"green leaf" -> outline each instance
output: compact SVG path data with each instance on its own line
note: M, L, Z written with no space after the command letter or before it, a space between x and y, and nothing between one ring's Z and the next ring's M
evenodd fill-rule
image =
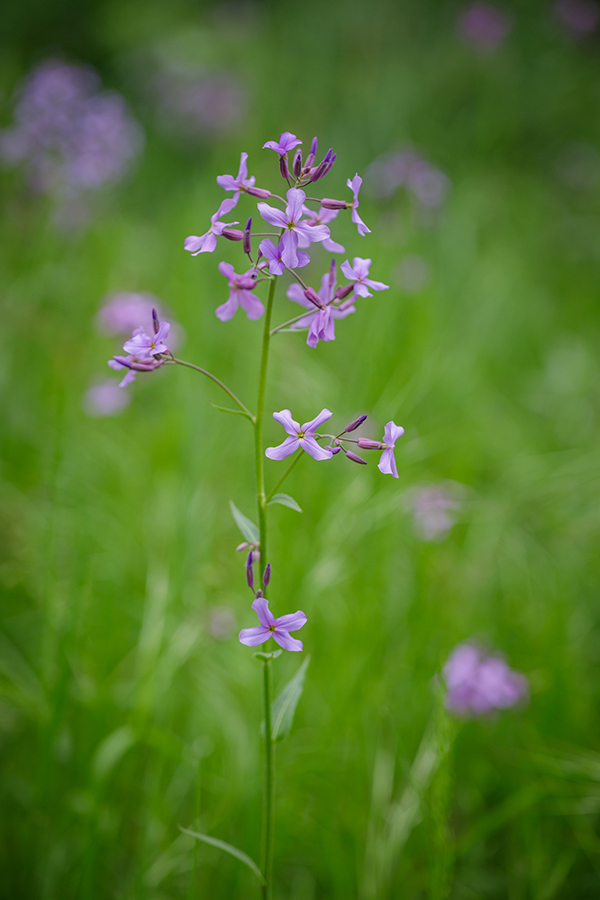
M258 544L260 536L258 527L238 509L231 499L229 503L232 515L240 531L247 541Z
M241 416L247 418L252 421L251 417L245 412L241 410L232 409L220 406L216 404L211 402L211 405L216 409L223 412Z
M178 826L182 832L191 836L208 844L216 847L233 856L242 862L250 868L256 876L261 885L266 885L266 880L254 860L245 853L232 845L214 837L190 830L181 826Z
M296 709L304 688L305 677L310 660L308 655L293 677L283 688L272 705L272 741L278 741L283 740L291 730Z
M268 505L275 503L282 505L301 513L303 512L296 500L289 495L284 493L277 493L270 499Z
M278 658L283 652L281 649L277 649L277 650L269 652L257 652L252 655L256 658L265 661Z

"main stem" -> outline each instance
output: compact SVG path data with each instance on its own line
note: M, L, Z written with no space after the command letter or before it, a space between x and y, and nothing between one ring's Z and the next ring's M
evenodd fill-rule
M273 838L274 777L274 750L272 738L271 707L271 659L263 660L263 697L265 732L265 767L264 774L265 780L263 806L263 824L262 828L260 868L267 883L263 890L264 900L271 900L272 894Z
M263 573L268 561L267 552L267 498L265 488L263 443L262 439L263 429L264 408L270 337L270 326L276 281L276 277L270 283L265 314L259 381L259 385L256 414L254 423L256 484L260 541L260 559L259 563L260 585L262 586Z

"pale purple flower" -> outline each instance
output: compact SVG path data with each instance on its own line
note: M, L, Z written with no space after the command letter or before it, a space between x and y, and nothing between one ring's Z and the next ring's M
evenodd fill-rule
M257 204L261 217L270 224L284 230L280 240L287 257L290 261L285 264L294 269L297 265L297 252L299 237L301 235L310 242L322 241L330 237L330 230L326 225L309 226L307 222L301 220L303 213L306 196L303 190L292 188L286 194L288 204L285 211L272 207L262 201Z
M495 6L485 2L474 2L462 15L459 20L458 27L463 36L484 49L489 50L496 48L506 39L511 27L511 23L505 14Z
M362 179L357 173L354 178L347 180L347 185L353 193L353 200L349 205L352 209L352 213L351 218L353 223L356 224L359 235L364 236L371 231L362 220L357 211L359 205L358 196L362 183Z
M248 177L247 160L249 155L245 152L241 153L239 170L237 177L230 175L222 175L217 177L217 182L220 187L227 191L235 191L232 199L234 202L232 209L236 205L242 192L243 192L249 187L253 187L255 183L255 176Z
M323 423L331 418L332 412L324 408L314 419L302 425L292 419L291 410L285 409L281 411L273 413L273 418L283 426L288 436L278 447L270 447L265 450L265 455L269 458L275 460L282 460L289 456L299 448L303 449L316 460L330 459L332 455L331 450L320 447L315 438L316 429Z
M260 318L265 310L262 303L252 292L256 286L256 281L250 276L254 269L240 275L236 274L233 265L221 261L218 266L219 272L228 279L229 297L227 301L216 309L216 316L222 321L229 321L236 312L239 305L246 312L248 319L253 320Z
M384 431L383 442L385 445L378 467L383 474L390 474L395 478L399 478L394 453L395 443L404 433L404 428L395 424L392 420L386 424Z
M451 481L444 484L423 486L408 492L408 503L414 517L414 525L417 536L426 541L435 541L443 539L455 523L455 511L459 509L461 505L460 499L461 486Z
M301 286L296 283L290 285L286 292L288 298L313 312L289 327L295 330L308 327L307 345L315 349L319 340L327 341L335 339L335 320L344 318L356 311L351 299L347 300L338 307L330 303L335 291L335 282L331 283L329 271L322 276L320 288L317 295L325 308L317 310L312 302L307 299Z
M277 246L269 239L265 239L260 243L259 248L264 257L268 260L269 271L275 275L282 275L286 267L295 268L306 266L310 261L308 254L301 251L293 251L281 241ZM309 245L307 240L306 246Z
M600 17L600 8L597 3L592 0L559 0L555 4L554 8L557 15L570 30L574 35L579 36L593 32L597 28Z
M135 330L131 339L124 343L123 348L126 353L131 354L136 357L150 357L156 354L164 354L170 352L167 346L164 342L168 336L170 328L170 324L166 322L161 322L158 326L156 333L151 336L140 327Z
M340 210L332 210L321 207L316 213L305 206L303 210L307 218L303 223L311 227L327 225L338 216ZM325 251L329 253L341 253L345 252L345 248L340 244L329 238L322 240L322 245ZM309 248L310 241L303 235L299 235L298 246L303 249Z
M157 309L160 313L160 302L152 293L118 292L107 297L105 302L96 315L96 319L99 329L107 335L130 334L135 327L143 326L152 327L152 309Z
M370 258L363 259L355 256L352 267L347 259L341 265L341 269L345 276L349 280L354 282L354 290L357 295L364 298L374 296L368 291L368 287L375 291L380 291L389 289L388 285L368 278L369 271L372 261Z
M189 142L206 142L226 133L238 125L247 116L249 109L249 96L243 83L231 73L223 71L203 71L183 65L180 60L171 60L161 66L157 74L144 76L157 117L157 123L168 136L179 135ZM153 72L157 67L155 62L152 67Z
M482 715L497 710L511 707L528 696L528 686L526 678L521 674L513 670L498 656L492 655L469 643L458 644L451 654L443 669L443 674L447 689L446 700L446 708L460 715Z
M294 134L287 132L285 132L280 135L279 141L268 141L263 145L263 149L267 148L276 151L280 156L284 156L289 151L302 144L302 141L296 138Z
M94 385L89 388L84 397L83 402L84 408L88 415L95 417L102 417L118 415L127 406L130 401L128 394L122 391L114 380L110 379L98 384Z
M200 236L192 235L187 237L184 242L184 249L190 252L194 256L204 252L212 252L216 249L218 236L222 235L223 230L239 223L237 222L225 223L221 221L221 216L227 215L235 207L237 200L231 199L227 199L222 202L217 211L211 218L211 225L208 231L204 235Z
M304 648L302 641L291 637L289 632L298 630L306 624L308 617L301 611L275 618L269 608L268 600L263 597L257 597L252 604L252 607L257 614L260 624L259 626L243 629L239 632L239 641L248 646L256 646L262 644L272 637L284 649L290 651L300 651Z

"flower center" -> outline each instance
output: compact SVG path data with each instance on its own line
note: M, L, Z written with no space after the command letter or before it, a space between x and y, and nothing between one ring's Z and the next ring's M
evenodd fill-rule
M271 632L275 632L276 628L276 626L274 625L270 625L269 627L269 631Z
M305 432L298 432L297 435L298 439L303 439L305 435Z

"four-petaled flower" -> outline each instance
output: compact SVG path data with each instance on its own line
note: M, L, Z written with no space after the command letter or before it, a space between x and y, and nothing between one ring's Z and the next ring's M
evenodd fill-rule
M288 204L285 211L272 207L263 202L257 204L261 217L275 227L283 229L283 233L280 239L280 243L289 261L285 264L293 268L297 267L297 251L300 234L310 242L322 241L330 237L330 230L326 225L309 226L307 222L301 220L303 214L306 197L305 192L299 189L291 188L286 195Z
M351 298L347 300L338 307L330 303L335 287L335 281L332 285L329 273L325 273L322 277L318 296L323 304L323 309L317 309L313 303L307 299L301 286L296 283L289 286L286 293L289 299L308 309L313 310L312 314L304 317L289 327L293 329L309 328L307 343L310 347L315 348L319 340L328 341L335 339L335 319L342 319L356 311Z
M133 333L132 338L124 343L123 348L127 354L131 354L136 357L150 357L156 354L163 354L169 352L167 345L164 342L168 335L170 328L170 324L163 321L158 326L157 332L151 336L146 333L142 327L136 329Z
M252 604L253 609L257 613L260 625L250 628L242 629L239 634L239 641L248 646L256 646L265 642L272 637L284 649L291 651L300 651L304 648L302 641L291 637L289 632L299 630L307 621L306 615L301 611L275 618L269 608L268 599L259 596Z
M275 151L281 156L285 155L289 150L293 150L297 146L302 144L301 140L297 139L295 135L289 132L285 132L280 135L279 141L268 141L263 145L263 149L267 148Z
M368 289L369 287L376 291L380 291L389 289L389 285L367 278L372 260L369 258L364 259L355 256L352 267L347 259L341 265L341 269L344 274L349 280L354 282L354 290L358 296L365 298L373 296Z
M262 303L252 292L256 286L254 279L249 274L255 270L252 269L241 275L236 274L233 265L221 261L218 266L219 272L228 279L229 297L227 301L216 309L216 316L222 321L228 321L233 317L240 305L246 312L248 319L254 320L260 318L265 310Z
M332 210L322 207L316 212L311 210L305 206L303 212L309 217L303 222L310 227L326 225L338 216L340 210ZM322 245L325 251L329 253L344 253L345 249L342 245L329 238L322 240ZM298 247L305 249L309 247L309 242L303 235L299 235Z
M208 231L204 235L200 236L192 235L187 237L184 242L184 249L190 252L194 256L204 252L212 252L216 249L217 243L217 236L221 235L225 229L239 223L238 222L224 223L220 220L222 215L227 215L236 205L237 199L228 198L222 202L216 213L211 216L211 225Z
M354 178L347 180L347 186L352 190L354 197L353 201L349 205L352 209L352 214L351 216L352 222L356 224L359 235L363 236L370 232L370 230L362 220L357 211L359 205L358 196L359 191L362 184L362 179L357 173Z
M274 275L282 275L286 266L298 268L307 265L310 261L308 254L301 251L294 251L281 240L277 246L269 239L264 239L259 246L260 251L267 260L270 273Z
M281 424L289 436L278 447L270 447L265 450L265 455L269 458L275 460L281 460L291 455L300 447L317 460L323 460L332 458L332 452L318 444L315 438L316 429L323 423L331 418L332 412L325 408L314 419L302 425L292 419L291 410L285 409L281 411L273 413L273 418Z
M220 187L227 191L234 191L234 195L231 199L233 202L232 210L237 204L241 193L245 191L247 187L253 187L255 183L255 176L248 177L247 160L249 155L245 152L241 153L239 170L237 177L230 175L222 175L217 177L217 182Z
M399 478L394 454L395 443L404 433L404 428L395 424L392 420L385 425L383 441L385 445L378 467L383 474L390 474L395 478Z

